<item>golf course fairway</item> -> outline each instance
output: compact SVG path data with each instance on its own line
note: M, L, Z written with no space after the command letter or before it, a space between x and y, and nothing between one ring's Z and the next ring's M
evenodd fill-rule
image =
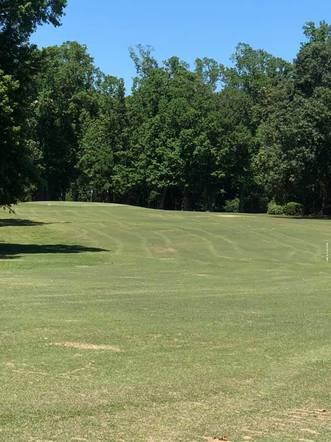
M326 262L326 241L331 240L331 220L299 219L261 215L161 211L114 204L45 202L18 204L13 215L3 210L0 215L0 441L146 441L150 442L205 441L331 441L331 263Z

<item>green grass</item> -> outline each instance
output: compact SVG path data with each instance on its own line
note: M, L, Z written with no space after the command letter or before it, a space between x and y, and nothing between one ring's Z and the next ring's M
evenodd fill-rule
M276 218L258 215L227 217L209 213L167 212L115 205L68 203L30 203L17 206L15 216L2 211L0 219L0 441L210 441L225 438L231 441L331 441L331 264L325 262L325 240L331 239L331 220ZM75 348L88 343L92 348Z

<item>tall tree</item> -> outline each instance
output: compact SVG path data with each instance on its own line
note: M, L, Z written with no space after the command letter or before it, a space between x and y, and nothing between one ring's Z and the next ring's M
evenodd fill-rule
M54 199L63 199L66 193L76 178L76 166L83 121L89 116L97 113L98 106L94 96L96 80L98 73L93 64L93 60L87 52L86 47L75 42L67 42L59 46L49 47L42 50L41 55L42 59L41 70L38 76L38 95L35 110L37 139L42 153L44 170L43 177L43 183L40 193L40 197Z
M258 162L266 185L270 196L280 201L292 199L303 203L307 212L318 212L323 214L331 212L331 128L331 27L322 21L319 27L312 23L308 23L304 29L308 41L303 44L294 62L293 74L289 82L279 90L278 98L270 108L269 116L260 129L260 136L262 148L258 157Z
M223 79L224 87L220 94L220 117L219 122L221 129L221 138L220 143L223 148L218 151L218 173L224 177L222 181L225 182L224 195L228 198L238 198L240 202L240 209L261 210L264 199L263 189L256 176L255 163L255 158L259 151L259 145L256 136L258 129L268 115L269 101L274 89L283 84L291 71L291 67L289 63L260 49L254 49L248 44L240 43L232 57L233 64L231 68L223 68Z
M25 186L31 176L31 164L32 158L28 143L29 131L27 120L28 110L33 99L33 86L34 78L38 65L38 57L36 49L28 43L29 37L38 24L51 23L57 27L65 5L66 0L36 0L29 2L22 0L0 0L0 94L1 98L0 105L1 122L0 161L0 205L15 203L23 194Z
M80 153L77 166L80 175L78 179L78 185L80 197L84 197L84 194L98 201L113 201L121 197L125 191L123 187L122 165L125 164L125 159L127 152L127 144L126 129L127 121L124 84L123 80L108 76L100 76L95 93L95 98L97 106L97 113L86 117L83 125L80 143Z

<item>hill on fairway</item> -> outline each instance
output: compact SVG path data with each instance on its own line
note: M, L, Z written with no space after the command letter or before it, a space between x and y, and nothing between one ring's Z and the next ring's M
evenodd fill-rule
M331 435L331 319L331 264L325 262L325 241L331 238L331 220L275 218L262 215L241 215L227 216L213 213L166 212L116 205L69 203L26 203L18 206L14 215L2 211L0 219L0 371L0 439L6 441L219 441L331 441Z

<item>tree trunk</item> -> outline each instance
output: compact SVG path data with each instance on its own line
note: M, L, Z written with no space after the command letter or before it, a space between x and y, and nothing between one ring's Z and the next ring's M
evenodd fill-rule
M191 196L188 190L186 189L184 189L182 203L182 210L187 211L193 210L192 209L192 205Z
M167 188L164 188L162 191L160 196L158 200L158 206L157 204L158 209L162 209L162 211L165 207L165 203L167 194Z

